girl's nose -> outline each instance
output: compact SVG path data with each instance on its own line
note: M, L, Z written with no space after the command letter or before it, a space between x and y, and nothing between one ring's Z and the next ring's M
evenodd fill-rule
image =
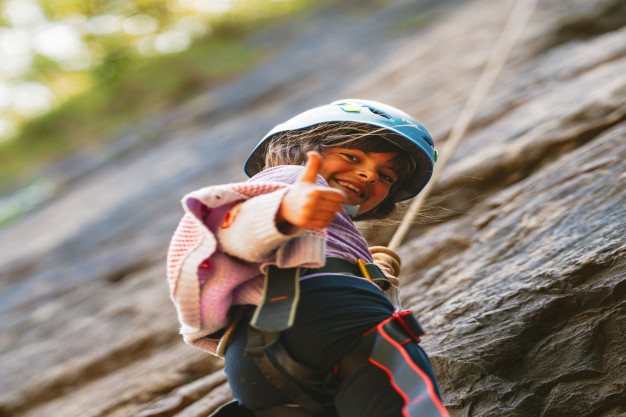
M358 175L366 181L373 182L377 180L378 179L378 175L375 171L365 168L363 168L359 170Z

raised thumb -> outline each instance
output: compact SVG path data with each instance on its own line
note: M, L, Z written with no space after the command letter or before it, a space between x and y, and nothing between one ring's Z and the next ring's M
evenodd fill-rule
M307 161L305 166L306 168L304 172L300 176L298 179L298 182L306 182L315 184L317 175L321 167L322 161L322 157L319 153L314 151L307 152Z

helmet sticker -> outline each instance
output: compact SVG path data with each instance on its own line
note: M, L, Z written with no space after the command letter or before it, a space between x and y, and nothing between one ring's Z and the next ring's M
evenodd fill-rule
M356 103L345 103L340 106L341 109L347 112L361 112L362 108L362 106Z

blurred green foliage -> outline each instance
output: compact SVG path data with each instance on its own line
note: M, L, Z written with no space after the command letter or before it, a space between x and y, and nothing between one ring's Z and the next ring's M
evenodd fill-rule
M198 40L188 51L172 56L165 56L150 62L140 62L128 60L110 61L107 66L98 68L101 79L96 85L86 92L70 99L46 114L30 121L25 125L17 138L0 144L0 188L6 188L12 181L27 177L37 172L41 167L54 162L80 149L105 141L135 122L153 116L187 100L214 84L235 76L251 66L260 58L262 51L254 50L247 46L235 34Z

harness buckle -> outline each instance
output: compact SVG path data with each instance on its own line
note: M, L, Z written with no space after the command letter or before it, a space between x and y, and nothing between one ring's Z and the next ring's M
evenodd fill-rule
M383 291L387 291L391 286L389 280L383 273L377 265L373 263L367 263L361 259L357 259L357 264L360 271L363 277L378 285Z

